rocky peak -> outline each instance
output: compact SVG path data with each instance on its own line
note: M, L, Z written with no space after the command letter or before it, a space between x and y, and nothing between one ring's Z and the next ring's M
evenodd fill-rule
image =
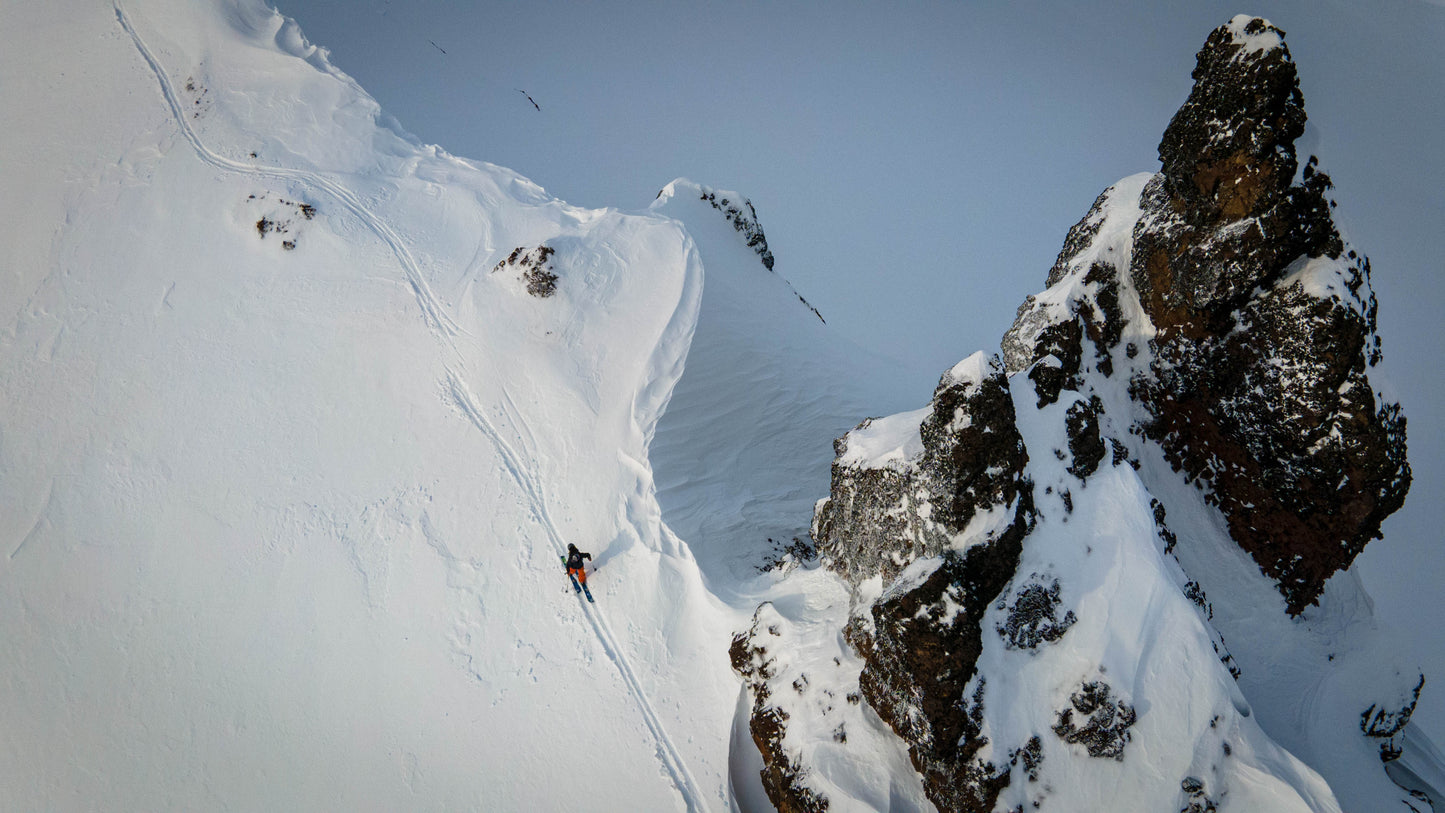
M1277 584L1292 615L1314 602L1330 575L1347 566L1402 502L1411 478L1405 452L1405 421L1397 406L1376 398L1365 373L1381 359L1368 259L1346 247L1331 218L1330 181L1312 156L1298 174L1293 142L1304 131L1303 99L1281 30L1258 18L1238 17L1213 32L1198 55L1193 92L1167 128L1159 149L1164 170L1152 177L1127 179L1104 192L1068 236L1043 293L1028 299L1002 343L1011 371L1028 370L1043 406L1082 386L1088 366L1108 377L1118 363L1134 369L1130 395L1145 408L1138 428L1161 446L1175 469L1203 488L1223 513L1235 540ZM1129 325L1131 293L1146 319Z
M1034 523L1033 486L1025 475L1028 460L1003 366L998 357L977 353L944 372L928 408L890 418L867 421L837 441L831 495L814 514L813 535L825 565L851 586L854 596L844 636L863 664L854 692L909 744L909 757L922 775L929 797L943 809L986 810L1008 780L1007 768L980 756L979 716L984 688L973 667L982 650L985 612L1015 574L1023 540ZM749 666L757 652L776 644L757 625L734 642L734 663L753 688L751 731L768 764L763 784L779 810L823 809L801 776L807 772L778 745L787 738L788 713L774 677Z
M1129 761L1130 742L1153 736L1145 752L1170 753L1180 729L1160 728L1159 720L1210 696L1223 704L1186 750L1218 749L1227 760L1174 778L1171 789L1189 809L1211 809L1237 753L1214 737L1251 716L1234 693L1211 694L1242 676L1212 619L1214 604L1184 562L1209 561L1232 543L1246 551L1283 598L1282 611L1295 616L1316 601L1330 575L1348 566L1403 500L1410 483L1403 415L1373 389L1366 374L1381 358L1368 259L1347 247L1331 219L1330 183L1312 156L1300 170L1293 145L1305 126L1303 99L1282 31L1260 18L1238 17L1212 32L1198 56L1194 88L1159 144L1162 172L1128 177L1106 190L1069 234L1042 292L1028 298L1002 342L1002 358L977 353L945 373L924 409L865 422L836 442L831 493L816 509L812 531L824 565L848 586L851 603L843 637L861 666L835 685L862 699L905 745L928 799L941 809L975 811L1037 807L1051 794L1070 795L1039 777L1076 775L1082 760ZM786 624L763 636L757 623L734 646L738 671L753 684L753 733L770 767L764 782L779 809L821 809L807 758L783 757L776 743L805 739L801 709L782 703L785 671L754 667L790 633ZM1152 485L1178 495L1177 483L1158 483L1161 475L1183 477L1219 512L1229 536L1207 530L1175 535L1158 498L1149 503L1154 531L1140 501ZM1144 588L1150 613L1172 612L1178 623L1158 638L1180 644L1172 657L1143 652L1107 666L1122 651L1098 641L1134 640L1140 605L1115 595ZM1376 738L1381 759L1395 759L1413 699L1360 703L1363 736ZM1176 472L1138 470L1152 443ZM1116 676L1162 674L1184 660L1191 665L1159 685ZM1157 564L1123 577L1123 561ZM1050 668L1067 660L1070 689ZM1149 703L1148 696L1178 691L1173 701ZM1150 768L1132 775L1137 783L1155 781Z
M1404 444L1404 420L1396 406L1376 400L1365 374L1380 359L1368 260L1346 248L1330 216L1329 181L1310 158L1296 184L1294 142L1305 126L1303 101L1282 31L1261 19L1238 17L1213 32L1198 56L1193 93L1168 126L1159 150L1165 169L1145 186L1129 275L1156 332L1151 374L1136 382L1135 395L1153 414L1144 427L1179 471L1208 489L1224 514L1235 539L1277 583L1293 614L1315 601L1329 575L1347 566L1403 501L1410 479Z
M1281 30L1258 18L1239 17L1215 30L1197 56L1193 90L1166 130L1158 151L1164 170L1146 187L1130 274L1153 323L1166 337L1177 332L1196 338L1229 330L1233 306L1257 287L1277 279L1284 268L1301 254L1338 256L1342 245L1331 223L1327 201L1328 177L1309 171L1305 184L1293 184L1298 164L1293 142L1303 133L1306 118L1296 73Z
M1289 185L1297 169L1293 143L1303 132L1306 118L1295 69L1281 30L1264 20L1241 15L1213 31L1197 56L1193 91L1167 127L1158 150L1169 195L1183 203L1191 220L1201 223L1217 222L1223 218L1237 219L1266 210L1275 203Z

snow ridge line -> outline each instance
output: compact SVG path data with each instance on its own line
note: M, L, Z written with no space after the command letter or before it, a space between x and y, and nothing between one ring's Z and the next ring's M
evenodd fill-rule
M656 713L628 658L619 645L610 625L598 607L579 598L579 603L607 657L611 660L628 688L657 744L657 755L690 811L701 813L707 809L703 801L705 794L701 791ZM506 469L532 504L534 513L557 554L565 558L567 545L552 519L542 485L522 462L516 451L504 440L488 420L463 380L454 370L448 368L447 375L450 394L469 421L493 442ZM524 446L530 446L531 433L508 397L507 402ZM530 456L535 457L534 450L529 450Z
M212 151L202 142L187 120L173 87L158 59L154 56L127 17L118 0L114 0L113 5L119 23L133 41L141 55L158 79L162 93L182 134L205 163L224 171L245 175L268 177L290 181L300 181L319 188L333 197L360 220L389 247L400 263L429 327L450 342L450 337L466 333L447 313L421 274L419 267L401 239L388 225L372 212L348 189L318 173L300 169L244 163L231 160Z

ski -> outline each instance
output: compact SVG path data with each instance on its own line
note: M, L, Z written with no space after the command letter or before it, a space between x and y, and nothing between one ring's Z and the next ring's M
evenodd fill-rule
M585 594L586 598L589 603L596 603L589 589L585 583L580 583L574 575L569 570L568 575L574 588L574 592ZM566 561L566 557L559 557L565 567Z

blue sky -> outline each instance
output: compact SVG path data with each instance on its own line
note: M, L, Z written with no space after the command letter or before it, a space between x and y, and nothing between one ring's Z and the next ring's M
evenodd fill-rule
M576 205L641 209L675 176L738 191L753 199L777 260L777 268L844 336L921 365L916 401L925 402L940 372L976 349L994 350L1024 296L1040 289L1066 232L1105 187L1130 173L1156 170L1159 135L1190 89L1194 55L1212 28L1242 11L1265 16L1284 29L1299 70L1311 127L1306 144L1336 181L1340 228L1372 260L1386 360L1383 373L1406 408L1415 481L1408 503L1359 561L1382 615L1409 632L1433 680L1420 711L1439 741L1445 736L1445 669L1441 606L1445 411L1441 409L1445 254L1445 7L1419 0L1262 2L1246 7L1215 2L1086 4L1071 2L961 3L556 2L456 3L437 0L274 0L406 129L456 155L508 166Z

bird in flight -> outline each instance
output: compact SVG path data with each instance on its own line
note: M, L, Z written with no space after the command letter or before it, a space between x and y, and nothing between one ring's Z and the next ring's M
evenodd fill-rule
M540 112L540 107L530 95L526 93L526 91L517 88L517 92L522 93L526 97L528 101L532 103L535 108Z
M430 44L431 44L439 51L444 54L448 53L438 45L432 40L429 40Z

